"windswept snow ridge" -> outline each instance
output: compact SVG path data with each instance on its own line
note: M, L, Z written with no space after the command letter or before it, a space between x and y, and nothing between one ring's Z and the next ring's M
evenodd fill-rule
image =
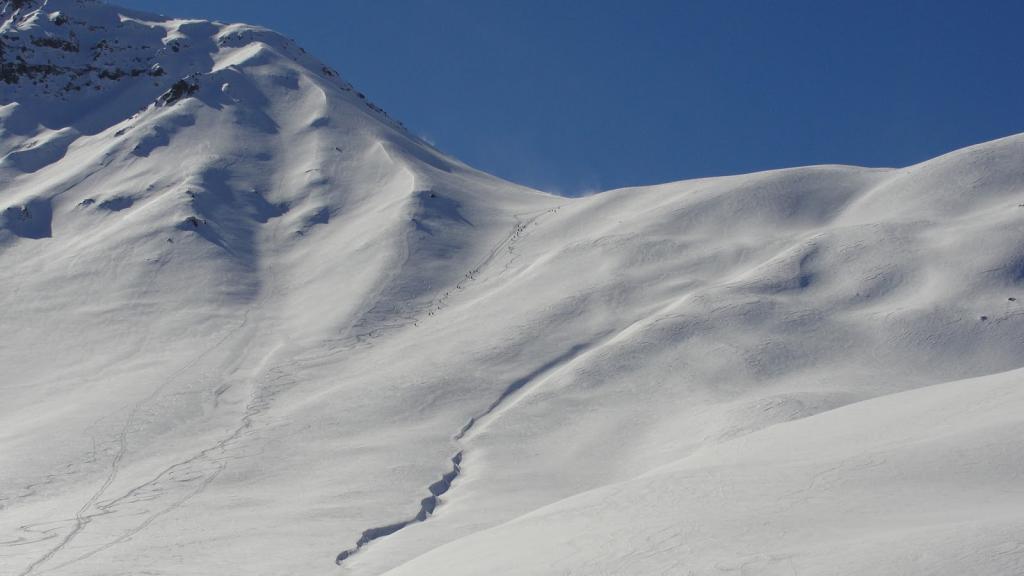
M415 138L331 70L285 38L263 28L143 14L90 0L0 1L0 450L0 574L102 576L113 574L705 574L1014 574L1024 572L1022 470L1024 316L1024 136L1010 136L898 170L819 166L610 191L583 198L554 197L477 172Z

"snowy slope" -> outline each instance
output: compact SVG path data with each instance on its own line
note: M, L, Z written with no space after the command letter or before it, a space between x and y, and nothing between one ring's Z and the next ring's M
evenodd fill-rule
M757 432L729 442L708 447L687 458L626 481L579 495L530 513L504 525L455 541L386 574L396 576L408 574L854 574L1007 575L1024 573L1020 536L1024 523L1024 462L1023 371L1013 372L933 386L870 400Z
M1010 534L1020 521L1017 371L1023 365L1024 234L1024 135L1005 138L897 171L825 166L619 190L573 199L544 194L480 173L430 148L290 41L262 28L159 17L86 0L0 2L0 182L0 573L23 575L488 573L769 573L770 563L816 573L861 573L883 561L897 573L1012 572L1024 558Z

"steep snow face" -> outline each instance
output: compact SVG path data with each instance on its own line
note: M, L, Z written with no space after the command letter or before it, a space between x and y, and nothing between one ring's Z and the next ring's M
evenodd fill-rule
M950 473L944 489L920 492L898 521L870 513L871 502L914 485L853 466L884 449L864 442L875 407L884 407L894 439L936 436L934 452L893 449L885 459L916 458L917 473L941 468L948 408L921 416L914 405L948 402L935 384L1015 370L1023 365L1024 136L1008 137L901 170L815 167L619 190L575 200L543 194L476 172L416 139L323 65L284 38L261 28L158 17L85 0L1 2L3 76L0 90L0 553L3 574L380 574L409 562L399 573L446 573L465 558L465 573L500 572L494 561L532 573L741 572L762 564L720 562L740 550L726 545L687 552L693 531L659 529L676 522L710 527L704 542L735 538L750 561L792 557L794 566L821 566L820 553L856 538L859 567L876 558L923 573L959 552L949 544L953 515L926 524L921 517L966 484L1003 490L1016 468L991 466L974 475ZM1010 493L998 518L976 520L974 537L995 575L1023 554L1000 539L1022 508ZM963 385L961 432L1005 401L999 415L1012 432L1021 403L1003 385ZM857 526L839 534L836 522L793 496L824 473L828 489L814 493L821 506L858 511ZM788 523L822 523L787 540L748 527L773 509ZM804 450L806 465L790 475L785 454L804 435L834 439L832 457L818 444ZM744 487L724 516L697 500L725 483ZM749 506L760 494L737 470L773 479L764 509ZM1006 446L964 436L961 442L995 458ZM919 418L921 429L899 428L900 415ZM991 508L970 499L955 514ZM593 539L570 536L592 521ZM541 549L529 564L509 558ZM891 546L912 532L913 546Z

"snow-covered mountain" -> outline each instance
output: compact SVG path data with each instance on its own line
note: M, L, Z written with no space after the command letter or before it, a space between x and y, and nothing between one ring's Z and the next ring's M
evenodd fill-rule
M611 191L584 198L555 197L475 171L421 141L293 42L263 28L159 17L88 0L0 1L0 573L17 575L220 574L1024 574L1024 386L1024 136L1005 137L901 170L822 166Z

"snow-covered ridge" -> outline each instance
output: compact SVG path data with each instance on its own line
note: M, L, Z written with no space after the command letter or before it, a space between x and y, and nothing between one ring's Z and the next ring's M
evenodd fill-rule
M306 53L292 41L264 28L238 24L228 25L198 20L175 19L122 9L97 0L26 0L4 2L0 7L0 105L21 102L50 108L37 119L44 123L71 124L73 118L79 123L90 107L101 106L112 98L119 99L133 112L152 103L156 95L165 93L179 82L187 81L204 84L200 78L213 72L213 64L234 50L258 45L293 61L359 99L365 99L331 69ZM381 108L367 101L366 108L386 118Z
M907 168L808 167L610 191L584 198L555 197L475 171L413 137L294 44L262 28L152 16L90 1L2 2L4 61L13 75L0 87L0 573L18 575L203 574L747 574L1015 574L1024 562L1017 538L1024 519L1019 483L1024 407L1018 390L1024 347L1024 134L984 143Z

